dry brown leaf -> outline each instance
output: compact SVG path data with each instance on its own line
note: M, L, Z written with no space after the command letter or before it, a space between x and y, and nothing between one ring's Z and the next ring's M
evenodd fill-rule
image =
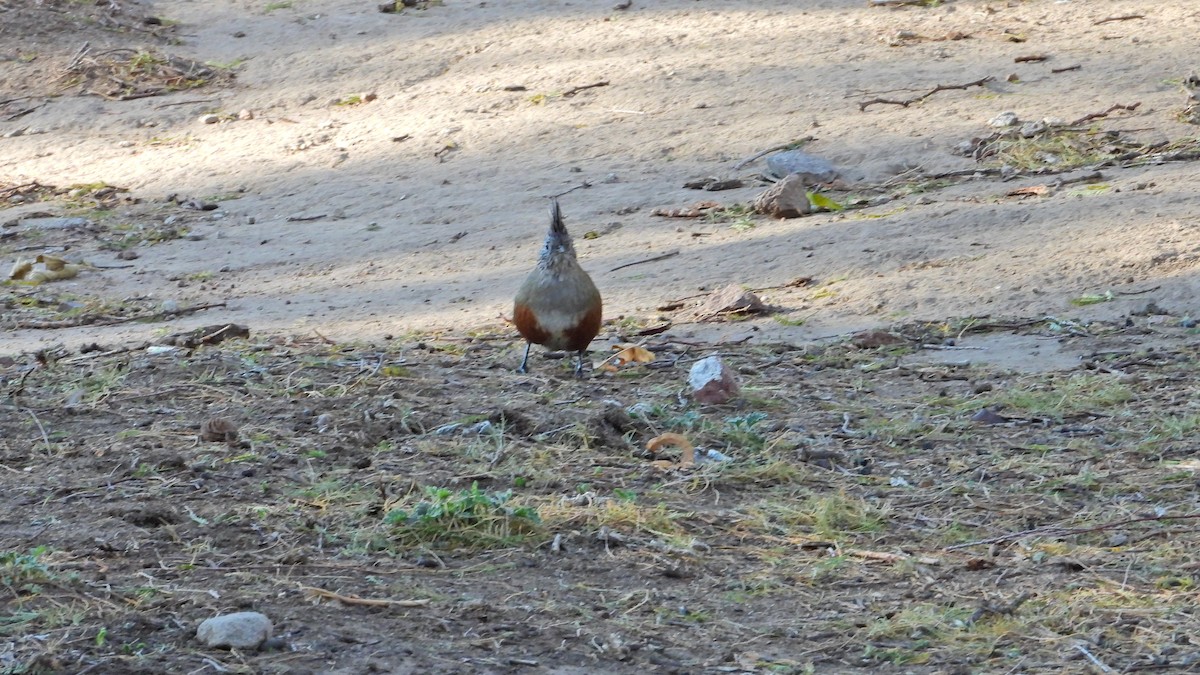
M34 262L23 259L18 259L14 264L9 274L9 280L23 280L32 271Z
M39 254L34 261L44 264L47 269L53 271L59 271L65 268L69 263L64 259L54 256L43 254Z
M39 283L74 278L83 269L83 265L73 264L65 264L61 268L55 269L48 268L35 270L29 275L27 280L33 283Z
M70 263L63 259L54 256L44 255L39 255L33 260L18 259L10 271L8 279L34 284L72 278L87 266L83 264Z
M616 353L610 356L599 366L600 370L615 372L620 368L631 363L646 363L653 362L655 358L654 354L640 345L627 343L612 346Z
M677 464L671 464L666 468L687 468L695 465L695 451L694 447L687 438L678 433L668 432L649 440L646 446L651 453L658 454L660 449L666 446L678 447L681 451L681 461ZM658 466L661 461L652 462L653 466Z

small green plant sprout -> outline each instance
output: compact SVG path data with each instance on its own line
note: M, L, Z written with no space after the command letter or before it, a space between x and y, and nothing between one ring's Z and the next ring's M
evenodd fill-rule
M425 498L408 509L393 509L385 517L385 521L397 528L396 532L401 538L424 544L451 544L470 547L515 543L521 536L535 532L542 521L535 507L511 505L512 491L490 492L482 490L476 481L470 489L457 491L442 487L425 487Z
M24 593L37 593L40 589L39 584L52 580L53 573L42 559L47 550L44 546L31 549L27 552L9 551L0 552L0 585L11 594Z

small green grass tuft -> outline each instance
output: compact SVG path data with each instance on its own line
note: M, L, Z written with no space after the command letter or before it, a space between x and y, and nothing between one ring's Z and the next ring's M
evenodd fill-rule
M511 490L500 492L484 492L476 481L470 489L457 491L442 487L425 487L425 498L406 509L393 509L386 514L385 522L394 527L393 533L402 543L421 545L442 545L475 549L492 546L516 544L540 529L541 519L537 509L529 506L514 506L510 504L513 494Z

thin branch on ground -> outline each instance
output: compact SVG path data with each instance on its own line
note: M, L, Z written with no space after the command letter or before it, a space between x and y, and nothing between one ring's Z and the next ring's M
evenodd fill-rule
M566 98L571 97L580 92L589 89L607 86L609 85L609 81L600 81L595 83L584 85L574 87L562 93L562 97Z
M614 272L623 269L634 266L668 259L679 254L680 250L676 250L667 253L642 260L632 262L620 265L611 269L610 272Z
M1126 105L1124 104L1116 104L1104 111L1099 113L1093 113L1080 118L1066 125L1072 127L1081 125L1089 121L1106 117L1110 114L1119 110L1132 111L1136 110L1141 104L1141 102L1134 102L1136 103Z
M904 100L877 98L865 101L859 103L860 112L865 112L868 107L875 104L888 104L901 106L906 108L916 103L921 102L939 92L953 90L964 90L977 86L981 87L995 79L991 75L971 82L958 85L946 85L938 84L931 90L918 96Z
M1110 16L1093 22L1093 25L1100 25L1111 22L1127 21L1131 20L1144 19L1146 15L1140 14L1128 14L1126 15Z

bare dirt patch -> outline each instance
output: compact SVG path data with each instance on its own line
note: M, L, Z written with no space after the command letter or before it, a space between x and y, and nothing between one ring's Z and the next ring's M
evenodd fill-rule
M1200 418L1194 403L1198 355L1192 339L1140 327L1109 326L1103 337L1070 337L1095 353L1084 368L1040 377L964 364L909 365L945 328L926 326L883 348L770 346L722 349L744 386L734 405L698 407L677 396L694 351L668 340L654 343L656 363L579 381L566 361L537 360L532 376L515 375L503 340L489 338L344 346L269 339L235 340L194 350L33 358L4 366L2 579L11 598L3 617L0 657L12 672L185 672L219 665L237 672L620 672L656 667L667 672L982 671L1086 669L1088 654L1115 669L1182 667L1200 657L1191 610L1196 561L1194 434ZM277 638L262 652L207 650L193 641L197 623L210 616L240 610L262 611L275 621ZM731 460L663 471L643 449L647 439L672 431ZM1148 350L1118 348L1152 333L1173 347ZM1058 328L1043 324L1018 329L1046 340Z

